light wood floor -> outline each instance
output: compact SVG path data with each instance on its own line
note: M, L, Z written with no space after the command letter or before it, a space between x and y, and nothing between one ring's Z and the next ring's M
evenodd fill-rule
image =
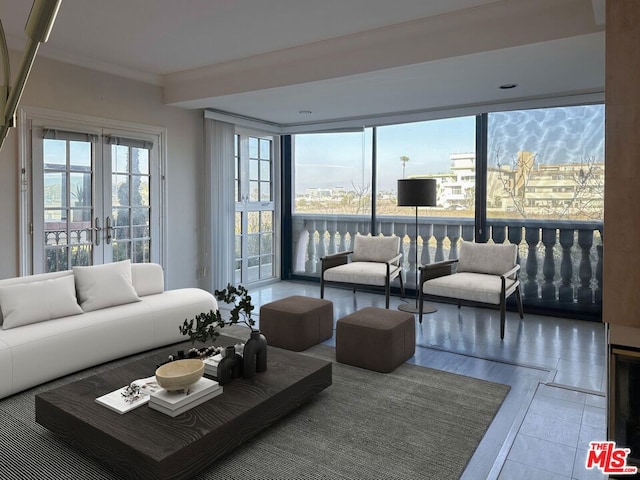
M511 390L461 478L472 480L485 479L528 479L577 480L606 478L597 471L584 469L589 441L606 440L605 389L606 385L605 354L606 349L604 326L598 323L526 314L522 321L516 313L508 312L504 342L499 340L499 314L497 310L432 303L439 311L424 316L423 324L416 322L417 344L416 353L408 362L429 367L509 385ZM261 305L292 295L319 297L319 284L310 282L288 281L249 288L257 313ZM354 295L350 289L326 288L325 297L334 303L334 320L366 306L384 307L384 293L358 292ZM392 297L390 309L396 309L401 302L416 300ZM334 345L333 337L327 344Z

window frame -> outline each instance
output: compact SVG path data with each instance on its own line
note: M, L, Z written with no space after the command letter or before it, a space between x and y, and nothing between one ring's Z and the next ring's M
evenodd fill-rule
M158 216L160 220L157 233L158 249L158 263L166 269L167 247L167 239L166 216L167 206L165 174L166 170L166 145L167 129L161 127L116 120L33 107L20 107L18 114L18 153L20 180L19 211L19 272L21 276L33 273L33 201L31 188L33 179L32 125L37 124L48 124L64 130L88 132L106 135L120 135L149 140L157 144L158 171L157 194Z

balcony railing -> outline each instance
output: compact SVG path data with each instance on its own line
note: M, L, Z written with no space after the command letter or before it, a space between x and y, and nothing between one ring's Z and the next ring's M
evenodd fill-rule
M600 316L602 296L602 222L535 220L489 220L489 242L519 245L518 262L521 266L520 277L525 306L535 306L553 310L566 311L592 318ZM415 234L415 217L385 216L377 219L376 233L400 235L406 286L415 290L416 267L415 254L417 247L419 264L425 264L458 257L459 241L474 241L474 219L419 217L418 239ZM370 234L370 217L354 215L329 216L318 214L293 214L293 274L319 277L322 256L351 249L351 242L356 233Z

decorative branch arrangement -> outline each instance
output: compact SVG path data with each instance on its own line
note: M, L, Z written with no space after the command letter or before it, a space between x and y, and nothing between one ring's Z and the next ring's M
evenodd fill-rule
M220 335L218 329L224 328L225 325L234 325L239 323L243 323L252 330L255 323L251 316L254 307L251 302L251 297L245 287L241 285L235 286L228 284L226 288L222 290L216 290L214 294L217 300L234 305L231 311L229 320L224 320L221 315L220 310L200 313L190 320L185 319L183 325L179 327L181 333L186 336L188 335L193 344L197 341L206 342L209 338L213 341Z

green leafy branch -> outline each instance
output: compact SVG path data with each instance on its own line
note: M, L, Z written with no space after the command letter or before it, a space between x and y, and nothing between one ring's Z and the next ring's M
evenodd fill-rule
M254 310L248 290L242 285L234 286L228 283L227 288L220 290L216 290L214 294L217 300L234 305L231 311L229 320L224 320L221 315L220 310L197 314L194 319L189 320L185 319L182 326L178 326L181 334L188 336L194 344L196 341L205 342L209 339L213 341L220 335L218 329L224 328L225 325L234 325L240 323L244 323L247 327L251 328L255 325L255 321L251 318L251 312Z
M251 302L252 299L245 287L241 285L235 286L228 284L224 290L216 290L215 293L217 300L222 301L228 304L233 304L234 306L230 313L231 315L230 320L225 324L232 325L240 322L251 328L255 325L255 321L251 318L251 312L255 309Z
M189 336L192 343L195 343L196 341L205 342L209 339L213 341L221 334L215 329L219 328L223 328L225 323L222 318L219 310L215 311L211 310L210 312L197 314L194 319L189 320L185 319L182 326L179 326L181 334Z

